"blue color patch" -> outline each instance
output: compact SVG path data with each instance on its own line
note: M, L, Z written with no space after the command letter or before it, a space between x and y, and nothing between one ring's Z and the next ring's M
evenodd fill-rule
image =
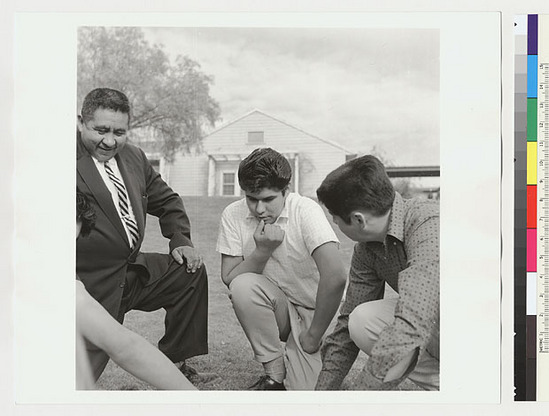
M527 98L537 98L538 82L538 55L528 55L527 74Z

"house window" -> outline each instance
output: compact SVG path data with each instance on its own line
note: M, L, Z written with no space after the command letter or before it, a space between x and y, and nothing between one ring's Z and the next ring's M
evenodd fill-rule
M250 131L252 132L248 132L248 144L263 144L264 142L264 132L262 131Z
M223 173L222 194L224 196L234 196L235 194L235 182L236 176L234 172L225 172Z

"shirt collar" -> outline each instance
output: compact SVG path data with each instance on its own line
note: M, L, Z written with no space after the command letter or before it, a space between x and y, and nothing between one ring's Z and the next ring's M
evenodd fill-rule
M95 157L90 155L91 159L95 162L93 163L98 167L100 167L104 168L104 166L105 162L101 162L96 159ZM119 169L118 168L117 162L115 157L109 159L109 165L113 168Z
M404 200L398 192L395 192L395 198L392 206L391 213L389 219L389 224L387 234L392 236L398 239L398 240L403 241L404 237Z
M285 203L283 209L278 217L276 222L278 222L279 219L287 219L289 218L288 207L288 197L289 199L291 194L288 194L288 196L285 201Z

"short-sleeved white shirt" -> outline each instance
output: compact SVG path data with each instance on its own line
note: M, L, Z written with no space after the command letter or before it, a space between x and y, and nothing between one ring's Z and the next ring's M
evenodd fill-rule
M319 280L319 274L316 264L311 255L316 248L328 242L339 242L321 207L313 200L291 192L286 199L284 208L275 223L285 231L285 236L283 242L274 251L271 257L266 264L263 274L286 294L290 302L314 310ZM223 210L219 231L216 250L220 253L231 256L241 256L245 258L253 252L256 246L253 235L259 221L250 212L244 198L231 204Z

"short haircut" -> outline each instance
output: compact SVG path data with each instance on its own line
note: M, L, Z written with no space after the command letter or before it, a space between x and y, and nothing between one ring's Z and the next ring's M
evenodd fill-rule
M264 188L273 189L285 192L287 189L291 180L292 172L289 162L283 155L270 148L257 148L239 164L238 176L240 187L246 192L258 193Z
M128 114L128 122L130 117L130 108L129 101L126 95L120 91L108 88L97 88L88 93L84 99L81 112L83 122L87 122L93 118L94 114L97 109L105 109Z
M334 170L326 177L317 191L318 200L326 206L330 213L343 219L346 223L350 223L350 214L354 211L365 211L375 216L381 216L386 214L392 206L395 196L395 191L382 163L375 156L367 155L349 161Z
M94 228L96 219L96 214L94 209L86 195L82 193L77 189L76 196L76 218L77 222L80 221L82 225L80 233L80 236L84 237L90 234L91 230Z

